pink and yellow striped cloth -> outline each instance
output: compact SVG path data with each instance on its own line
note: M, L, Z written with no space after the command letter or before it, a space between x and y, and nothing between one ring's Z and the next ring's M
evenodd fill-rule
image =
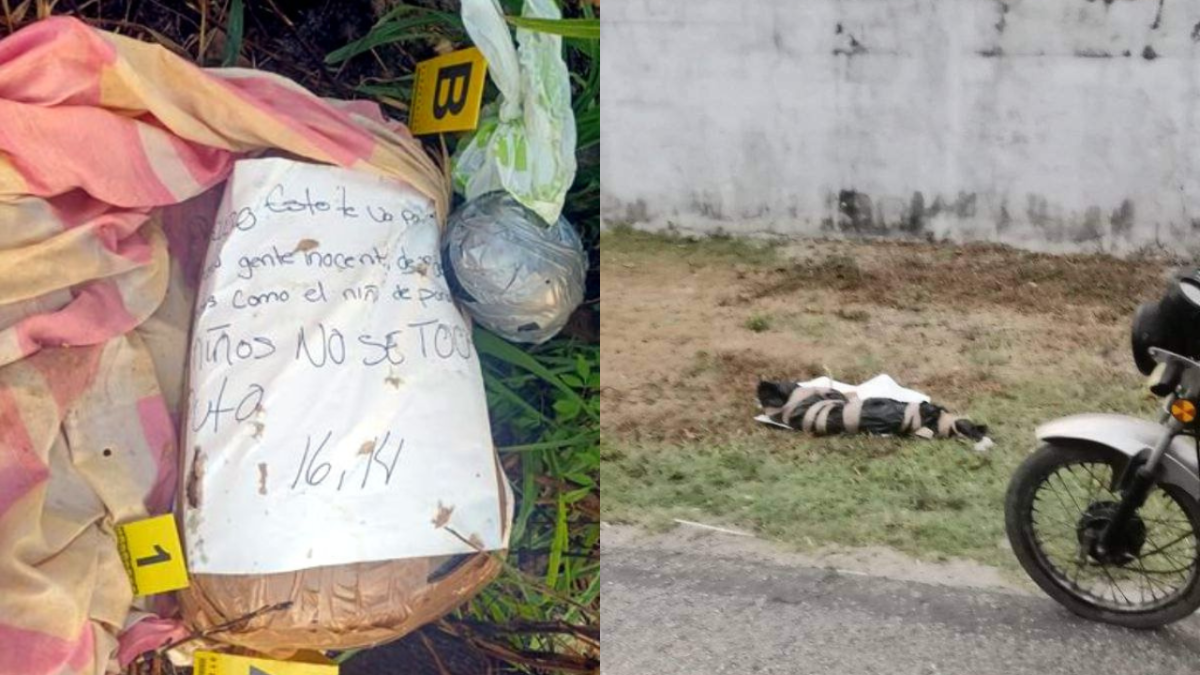
M325 101L285 78L258 71L198 68L160 47L92 29L74 19L53 17L0 40L0 672L5 675L100 674L133 657L181 634L177 624L156 620L150 610L169 611L169 598L136 608L113 539L113 523L171 510L177 471L176 430L195 280L222 184L237 158L271 152L393 177L433 199L444 219L449 197L445 174L401 125L387 121L373 103Z

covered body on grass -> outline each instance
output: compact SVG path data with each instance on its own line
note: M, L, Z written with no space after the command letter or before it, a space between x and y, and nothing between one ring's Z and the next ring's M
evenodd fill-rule
M882 375L856 388L824 378L807 382L784 382L760 381L757 390L758 401L764 413L756 420L816 435L867 433L877 435L911 435L921 438L965 438L979 442L977 450L986 450L990 444L981 443L986 439L987 426L953 414L941 406L931 403L924 394L899 387L889 376Z

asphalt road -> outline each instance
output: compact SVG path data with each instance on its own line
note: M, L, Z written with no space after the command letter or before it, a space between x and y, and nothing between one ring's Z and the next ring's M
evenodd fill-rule
M938 583L936 565L914 565L901 570L903 580L818 567L781 555L764 554L763 543L705 532L668 535L633 535L603 532L602 579L603 675L632 675L789 673L906 675L961 674L1113 675L1200 673L1200 618L1194 617L1159 631L1139 632L1091 623L1077 618L1030 590L975 583L958 572L947 575L953 585Z

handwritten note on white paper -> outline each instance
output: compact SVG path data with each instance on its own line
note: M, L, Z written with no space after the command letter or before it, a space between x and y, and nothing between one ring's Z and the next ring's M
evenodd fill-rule
M199 293L190 353L184 520L189 569L194 573L268 573L355 562L462 553L506 547L505 481L494 454L479 362L468 327L453 302L441 264L438 224L430 201L401 183L343 169L276 158L237 162L213 229Z

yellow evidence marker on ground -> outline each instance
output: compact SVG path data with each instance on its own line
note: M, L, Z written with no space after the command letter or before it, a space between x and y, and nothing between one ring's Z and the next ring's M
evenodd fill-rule
M339 669L336 664L329 665L309 662L281 661L200 651L196 653L194 659L194 675L337 675Z
M117 525L116 533L120 555L129 576L135 596L150 595L184 588L189 585L187 571L174 515L166 514L146 519Z
M409 120L410 131L418 135L442 132L471 130L477 128L487 70L487 64L481 52L475 47L456 51L418 63Z

